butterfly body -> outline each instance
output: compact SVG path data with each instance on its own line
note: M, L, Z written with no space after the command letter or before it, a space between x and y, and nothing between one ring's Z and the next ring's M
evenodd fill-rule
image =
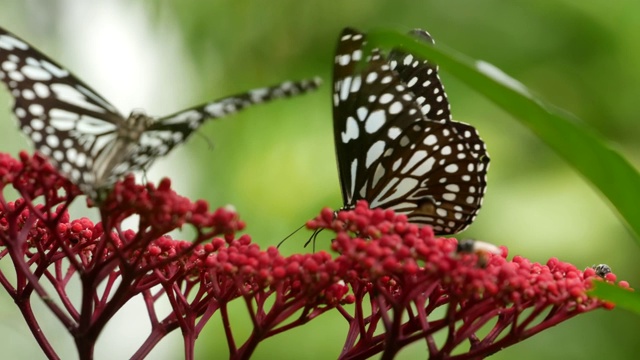
M67 70L12 33L0 28L0 79L8 88L15 101L13 110L19 121L21 129L31 140L38 151L44 155L67 177L89 196L95 198L101 189L107 188L124 175L139 170L146 170L157 158L165 155L184 141L207 120L219 118L235 113L250 106L279 98L294 96L316 88L319 84L319 79L282 83L275 86L260 88L200 105L163 117L152 117L136 110L126 118L104 98Z
M486 183L486 172L490 161L483 143L473 126L452 120L449 105L435 65L396 49L387 55L378 49L373 49L369 57L364 59L363 49L366 39L364 34L352 29L345 29L340 38L334 64L333 89L334 137L344 209L352 209L358 200L367 200L371 208L382 207L407 215L410 222L432 226L436 234L452 234L464 230L473 220L481 205ZM411 33L423 41L432 41L430 35L420 29Z

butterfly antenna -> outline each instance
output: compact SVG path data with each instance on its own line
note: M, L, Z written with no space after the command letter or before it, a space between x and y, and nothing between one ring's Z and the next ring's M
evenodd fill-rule
M147 171L146 169L142 169L142 173L141 180L142 184L145 184L145 186L148 182Z
M317 237L322 230L325 230L322 228L318 229L316 229L310 237L308 241L304 244L304 248L305 247L309 245L309 243L313 242L313 252L315 252L315 245Z
M203 139L204 139L208 146L210 152L211 151L214 149L214 144L205 134L198 130L194 132L196 133L195 134L199 136Z
M277 244L277 248L278 248L289 238L304 227L307 224L304 224L302 225L287 236Z

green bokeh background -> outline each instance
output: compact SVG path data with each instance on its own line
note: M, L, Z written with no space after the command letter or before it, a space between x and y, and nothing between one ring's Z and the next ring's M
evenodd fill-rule
M179 98L178 108L166 108L160 98L145 110L151 114L168 113L218 97L280 81L321 75L326 83L317 93L252 109L231 118L205 125L200 133L215 145L212 150L203 136L196 136L160 166L163 176L187 180L175 184L180 192L209 201L212 206L233 204L247 223L247 230L262 247L273 245L325 206L340 207L341 201L333 149L329 83L334 46L341 28L351 26L364 30L383 27L402 30L420 27L429 30L438 43L498 66L549 102L570 111L614 143L635 164L639 163L640 139L640 3L633 1L614 2L555 0L531 1L317 1L97 1L89 5L80 0L4 0L0 5L0 26L10 29L73 70L101 93L104 85L92 80L95 75L74 70L82 66L59 35L73 27L83 39L63 38L87 54L104 44L87 41L97 26L93 20L118 4L110 26L130 26L138 15L158 48L168 38L181 44L183 60L168 73L158 73L164 98ZM515 120L446 73L442 74L455 118L475 125L485 140L492 160L484 206L473 226L461 235L508 246L511 255L522 255L541 263L554 256L583 268L598 263L608 263L620 279L628 280L632 286L640 281L640 251L607 204L579 175ZM619 309L610 312L600 311L580 316L494 355L492 359L636 359L639 349L640 318ZM253 358L336 358L347 330L342 318L329 313L303 327L264 342ZM16 356L39 353L26 328L6 295L0 295L1 346ZM197 350L198 358L226 357L226 345L216 316L200 337ZM18 134L9 106L0 109L1 150L14 153L28 145ZM121 93L127 93L137 78L124 78L116 66L102 69L102 75L115 79ZM181 357L179 334L172 334L173 349L152 353L152 358ZM234 317L239 338L251 328L240 303ZM301 248L307 233L289 239L282 250L287 253L311 250ZM404 358L424 358L423 344L416 344L400 354ZM118 340L104 336L98 350L118 346ZM111 50L126 58L125 48L115 45ZM0 104L9 103L9 97L4 90L0 94ZM98 351L97 358L109 358L109 353ZM21 342L9 341L8 335L21 337ZM153 61L167 62L161 55Z

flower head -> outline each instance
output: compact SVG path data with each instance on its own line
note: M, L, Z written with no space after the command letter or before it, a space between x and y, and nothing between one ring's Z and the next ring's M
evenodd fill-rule
M236 232L244 228L244 224L232 208L224 207L211 211L205 201L192 201L175 193L168 179L162 180L158 186L136 184L131 176L117 183L104 200L97 204L102 220L96 223L87 218L70 219L67 209L71 202L80 194L74 185L61 176L39 155L31 157L22 152L20 161L0 153L0 191L11 186L20 196L11 202L0 192L0 258L12 261L19 277L13 284L1 275L3 286L19 303L41 346L48 355L55 357L55 352L38 326L28 301L17 299L27 299L35 292L70 331L77 344L93 344L109 319L130 299L139 295L145 299L153 329L147 340L134 357L144 357L162 337L174 329L180 328L185 335L186 355L191 354L197 334L215 312L228 306L229 302L239 298L246 299L258 336L252 336L242 347L230 349L238 358L252 351L260 340L303 324L327 310L348 302L348 287L341 281L343 270L338 268L330 255L325 252L284 257L274 247L264 250L252 243L249 235L236 236ZM75 304L67 297L67 288L74 278L79 279L83 293L81 303ZM167 232L191 226L197 235L189 241L172 239ZM168 299L173 311L163 319L159 319L154 305L161 299ZM123 221L134 215L139 216L137 229L122 229ZM305 316L277 329L300 310L304 310ZM271 297L276 299L269 309L265 305ZM224 315L225 326L230 327L228 315ZM93 345L82 348L91 352ZM51 294L45 283L55 290ZM59 307L56 297L65 306Z
M319 217L307 223L311 229L327 229L336 233L331 247L341 254L336 260L350 270L347 281L355 291L355 303L359 306L370 303L375 305L371 314L347 317L353 332L360 335L344 347L343 357L370 355L372 347L391 356L411 342L427 340L430 358L445 358L463 342L470 341L471 347L463 358L484 357L581 313L600 308L610 309L612 305L591 297L587 293L594 281L602 281L594 269L578 270L575 266L552 258L545 264L535 263L519 255L507 261L507 250L502 246L500 254L457 251L457 240L449 238L436 238L430 228L408 223L406 217L388 210L370 209L363 200L351 211L343 211L334 216L332 210L326 208ZM447 334L446 342L439 347L433 336L441 331ZM487 335L480 339L478 329L495 322ZM615 281L615 275L608 273L603 280L611 282ZM382 336L371 330L382 327L386 330ZM537 318L541 313L548 313L545 318ZM619 286L628 287L624 281Z

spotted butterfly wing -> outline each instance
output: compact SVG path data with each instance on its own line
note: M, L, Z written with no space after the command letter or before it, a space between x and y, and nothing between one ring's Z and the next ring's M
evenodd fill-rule
M438 74L438 67L427 60L418 58L397 49L393 49L389 55L389 64L392 70L396 71L399 77L414 95L415 103L420 106L421 112L427 119L440 122L448 122L452 120L451 116L450 107L445 91ZM424 30L416 29L409 33L422 41L433 44L435 43L431 36Z
M318 87L319 80L296 82L288 82L268 88L257 89L234 96L225 98L158 119L136 112L125 118L110 103L67 70L10 32L0 28L0 80L5 83L15 100L13 110L19 120L21 129L34 143L37 150L49 158L56 167L90 197L96 198L99 189L107 187L124 174L137 170L146 170L157 157L165 155L175 146L185 141L205 120L222 117L234 113L251 105L277 98L292 96Z
M375 48L369 58L361 65L365 35L352 29L345 29L340 38L335 59L333 81L333 100L334 136L342 192L345 209L352 208L359 199L367 200L371 207L388 208L407 215L410 222L432 226L436 234L452 234L463 230L473 221L480 206L486 185L486 173L489 159L484 144L472 126L451 120L449 106L435 66L396 49L387 57ZM423 32L416 32L419 38L430 40Z
M251 106L277 99L295 96L316 88L320 82L318 78L311 80L304 80L295 82L289 81L270 87L259 88L210 102L157 119L146 128L141 134L137 146L133 148L120 165L112 170L110 183L128 172L147 169L154 160L167 154L177 145L183 142L207 120L221 118L233 114Z

